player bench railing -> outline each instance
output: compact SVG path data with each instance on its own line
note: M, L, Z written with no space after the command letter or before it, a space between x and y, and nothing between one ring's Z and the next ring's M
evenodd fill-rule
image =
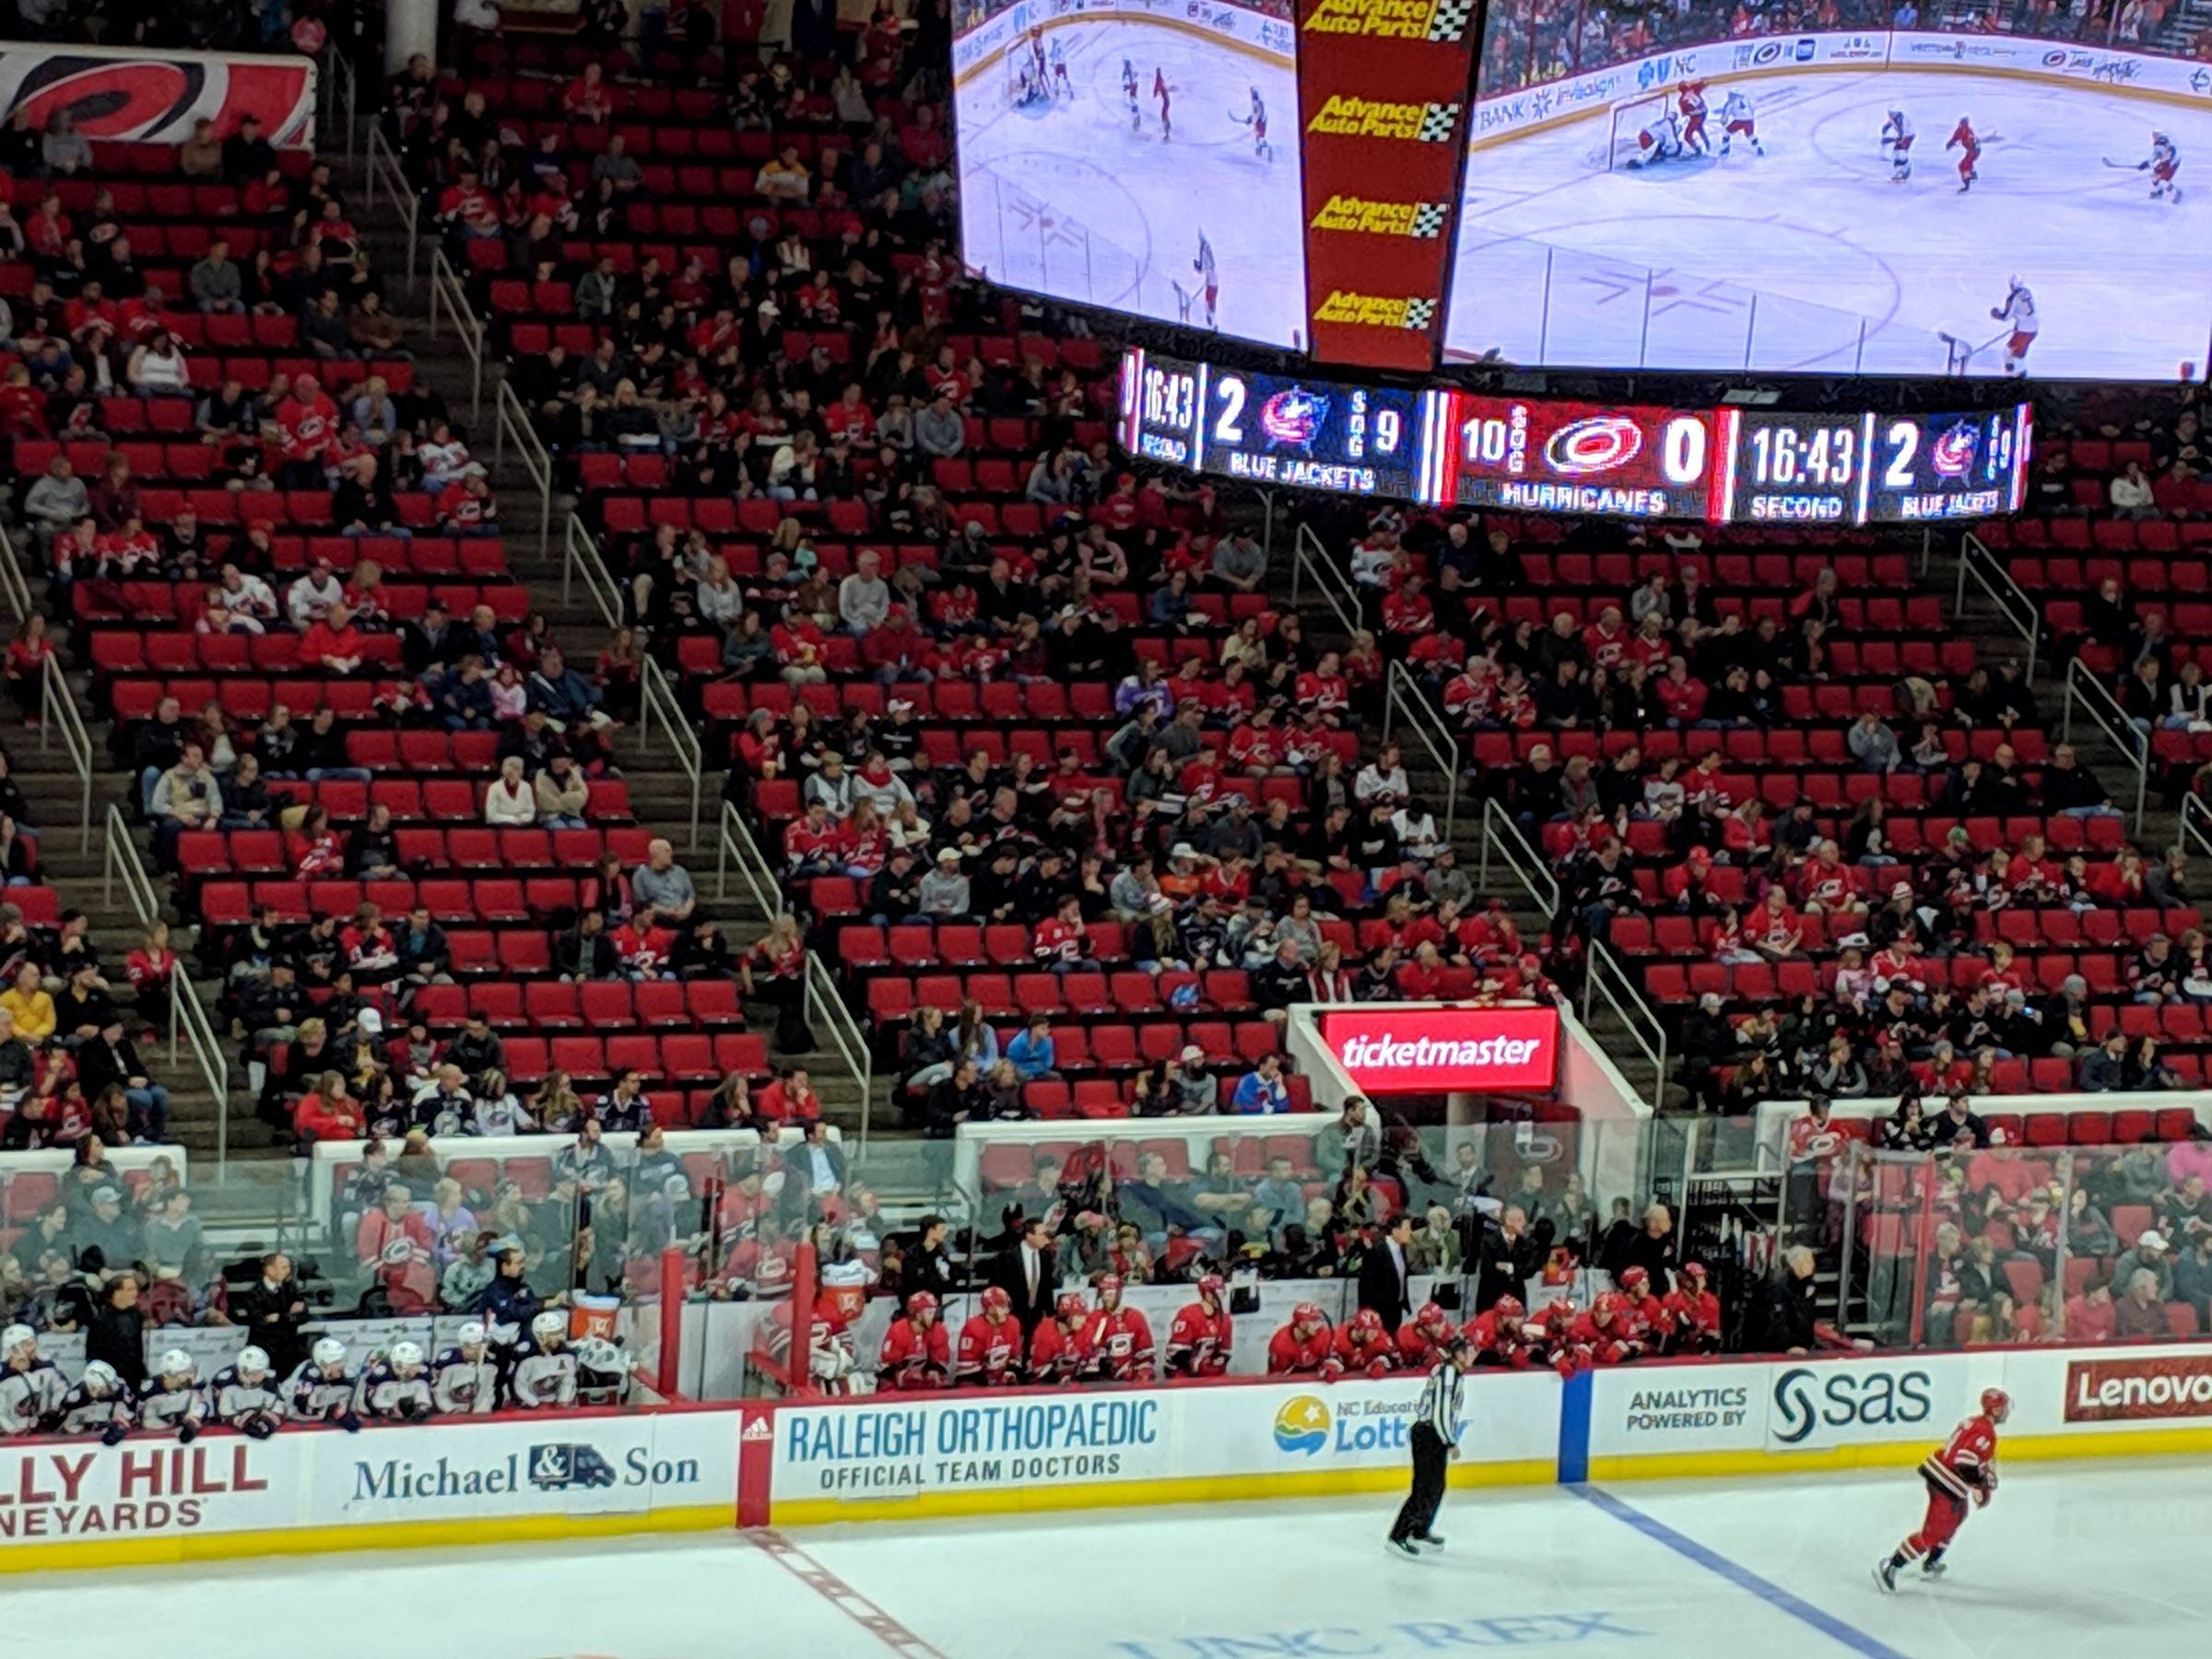
M1963 618L1969 603L1968 585L1971 578L2012 629L2021 635L2025 648L2023 679L2031 685L2037 675L2041 620L2038 606L2010 573L2005 563L1971 532L1960 538L1952 615L1954 624Z
M2072 744L2077 711L2122 755L2134 775L2132 830L2140 836L2146 810L2151 744L2148 735L2135 724L2102 681L2077 657L2068 663L2060 740Z

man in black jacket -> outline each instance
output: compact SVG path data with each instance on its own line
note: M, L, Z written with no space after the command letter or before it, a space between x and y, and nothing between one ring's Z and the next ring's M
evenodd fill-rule
M1784 1253L1783 1265L1767 1286L1765 1347L1770 1351L1806 1355L1819 1346L1816 1316L1815 1256L1811 1249L1799 1244Z
M272 1372L288 1378L306 1358L307 1346L301 1328L309 1317L309 1308L294 1278L292 1262L283 1252L276 1252L263 1257L260 1275L248 1287L231 1288L229 1302L229 1317L253 1345L261 1347L268 1356Z
M1039 1324L1051 1315L1057 1289L1057 1275L1051 1230L1043 1218L1030 1217L1022 1220L1019 1239L992 1260L988 1272L989 1283L1005 1290L1012 1301L1014 1316L1023 1332L1025 1344Z
M1408 1250L1414 1234L1411 1214L1402 1211L1362 1257L1358 1283L1358 1307L1378 1312L1387 1330L1395 1333L1404 1323L1410 1305L1411 1262Z
M489 1030L488 1020L480 1012L471 1011L462 1032L453 1039L441 1058L442 1063L459 1065L471 1088L475 1088L487 1071L497 1069L504 1076L506 1067L503 1045L500 1038Z
M1506 1205L1494 1226L1478 1211L1462 1218L1463 1233L1474 1228L1480 1230L1465 1253L1469 1271L1477 1279L1476 1312L1487 1311L1506 1294L1525 1300L1526 1281L1537 1274L1549 1252L1554 1229L1549 1219L1540 1220L1531 1231L1526 1212L1518 1205Z
M152 1080L131 1039L126 1034L120 1016L112 1014L96 1037L76 1051L78 1077L88 1099L96 1102L107 1088L121 1088L128 1109L128 1126L134 1137L159 1141L166 1139L166 1121L171 1103L168 1089Z

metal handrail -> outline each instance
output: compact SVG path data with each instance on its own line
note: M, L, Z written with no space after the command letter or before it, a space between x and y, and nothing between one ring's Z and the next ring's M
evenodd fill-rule
M464 285L441 249L433 249L430 257L427 333L434 340L439 331L441 309L451 320L460 343L472 364L470 418L472 425L480 419L487 341L485 324L473 312Z
M780 881L735 803L724 801L720 830L717 839L716 897L727 898L730 868L734 864L753 902L763 917L771 920L784 907Z
M1970 533L1963 535L1959 552L1957 580L1952 613L1954 623L1963 615L1966 603L1966 585L1970 576L2025 641L2026 652L2024 680L2031 684L2036 677L2042 620L2039 607L2011 575L2007 567L1976 536Z
M502 467L506 444L512 440L517 450L518 459L529 476L540 497L540 553L550 556L553 473L550 453L536 432L530 413L504 379L499 382L496 403L494 474ZM571 598L571 570L564 563L562 598L564 606Z
M805 985L805 1013L810 1030L817 1017L824 1021L833 1049L857 1084L861 1105L859 1154L865 1157L872 1114L872 1060L866 1038L819 954L809 949L806 957Z
M2178 842L2185 853L2193 839L2207 855L2212 855L2212 809L2203 798L2193 793L2183 795L2180 813ZM2194 820L2204 819L2202 826Z
M1462 772L1459 761L1460 746L1439 716L1424 690L1401 661L1392 660L1386 676L1382 737L1385 744L1391 740L1394 718L1402 713L1410 731L1427 752L1434 767L1445 778L1446 811L1444 840L1455 841L1457 801Z
M15 621L19 624L28 620L32 609L32 600L27 573L19 559L13 541L4 527L0 527L0 596L4 596Z
M390 198L405 228L407 240L406 276L409 293L418 286L419 232L419 204L397 156L380 127L371 126L367 142L365 202L366 211L374 212L380 186Z
M623 625L622 594L600 554L597 544L577 516L571 513L566 517L564 529L563 602L567 604L574 573L582 573L586 593L611 632Z
M650 752L653 720L657 719L667 734L667 745L678 769L690 782L690 797L688 850L696 850L699 844L703 754L702 741L685 718L666 676L657 661L649 656L642 659L639 731L640 749Z
M189 976L180 971L171 978L169 1058L172 1065L178 1059L182 1035L189 1037L194 1058L215 1102L217 1116L217 1155L218 1170L227 1166L229 1084L228 1061ZM103 903L112 906L116 878L120 874L128 904L143 927L160 918L161 900L119 807L110 805L105 824Z
M2133 832L2140 836L2145 817L2151 747L2149 736L2136 727L2109 688L2077 657L2068 663L2061 739L2071 744L2076 705L2129 760L2135 777Z
M319 67L332 90L334 103L342 107L342 124L344 135L344 155L350 163L358 148L358 80L351 64L347 61L338 37L333 35ZM318 135L327 142L327 131Z
M1652 1091L1646 1099L1655 1115L1664 1111L1668 1043L1666 1030L1644 1001L1633 981L1604 945L1592 939L1586 953L1582 1014L1584 1026L1590 1026L1594 999L1600 996L1654 1071Z
M1559 898L1559 884L1515 823L1495 799L1484 799L1477 886L1487 891L1489 886L1489 865L1494 845L1507 869L1547 918L1558 912Z
M1305 578L1310 575L1316 589L1347 637L1362 629L1360 598L1348 577L1334 564L1323 544L1308 524L1300 524L1292 547L1291 602L1294 608L1299 604Z
M94 755L89 735L57 654L50 653L43 659L41 672L41 724L39 743L42 753L49 747L53 735L58 731L73 773L77 778L79 797L80 853L88 853L91 833Z

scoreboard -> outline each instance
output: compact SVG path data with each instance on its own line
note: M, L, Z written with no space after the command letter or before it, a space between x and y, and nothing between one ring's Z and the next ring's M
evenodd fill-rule
M1982 518L2018 511L2022 501L2032 434L2028 404L1959 414L1882 417L1872 412L1803 415L1752 409L1603 404L1476 394L1453 388L1395 389L1257 373L1130 349L1122 359L1120 441L1130 454L1255 485L1540 513L1735 523L1856 525Z

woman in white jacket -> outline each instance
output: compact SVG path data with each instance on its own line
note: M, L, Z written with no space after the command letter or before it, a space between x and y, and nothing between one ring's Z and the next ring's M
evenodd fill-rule
M520 756L510 756L503 761L500 775L487 787L484 813L486 824L496 829L531 827L536 822L536 803L535 791L525 779L524 762Z

